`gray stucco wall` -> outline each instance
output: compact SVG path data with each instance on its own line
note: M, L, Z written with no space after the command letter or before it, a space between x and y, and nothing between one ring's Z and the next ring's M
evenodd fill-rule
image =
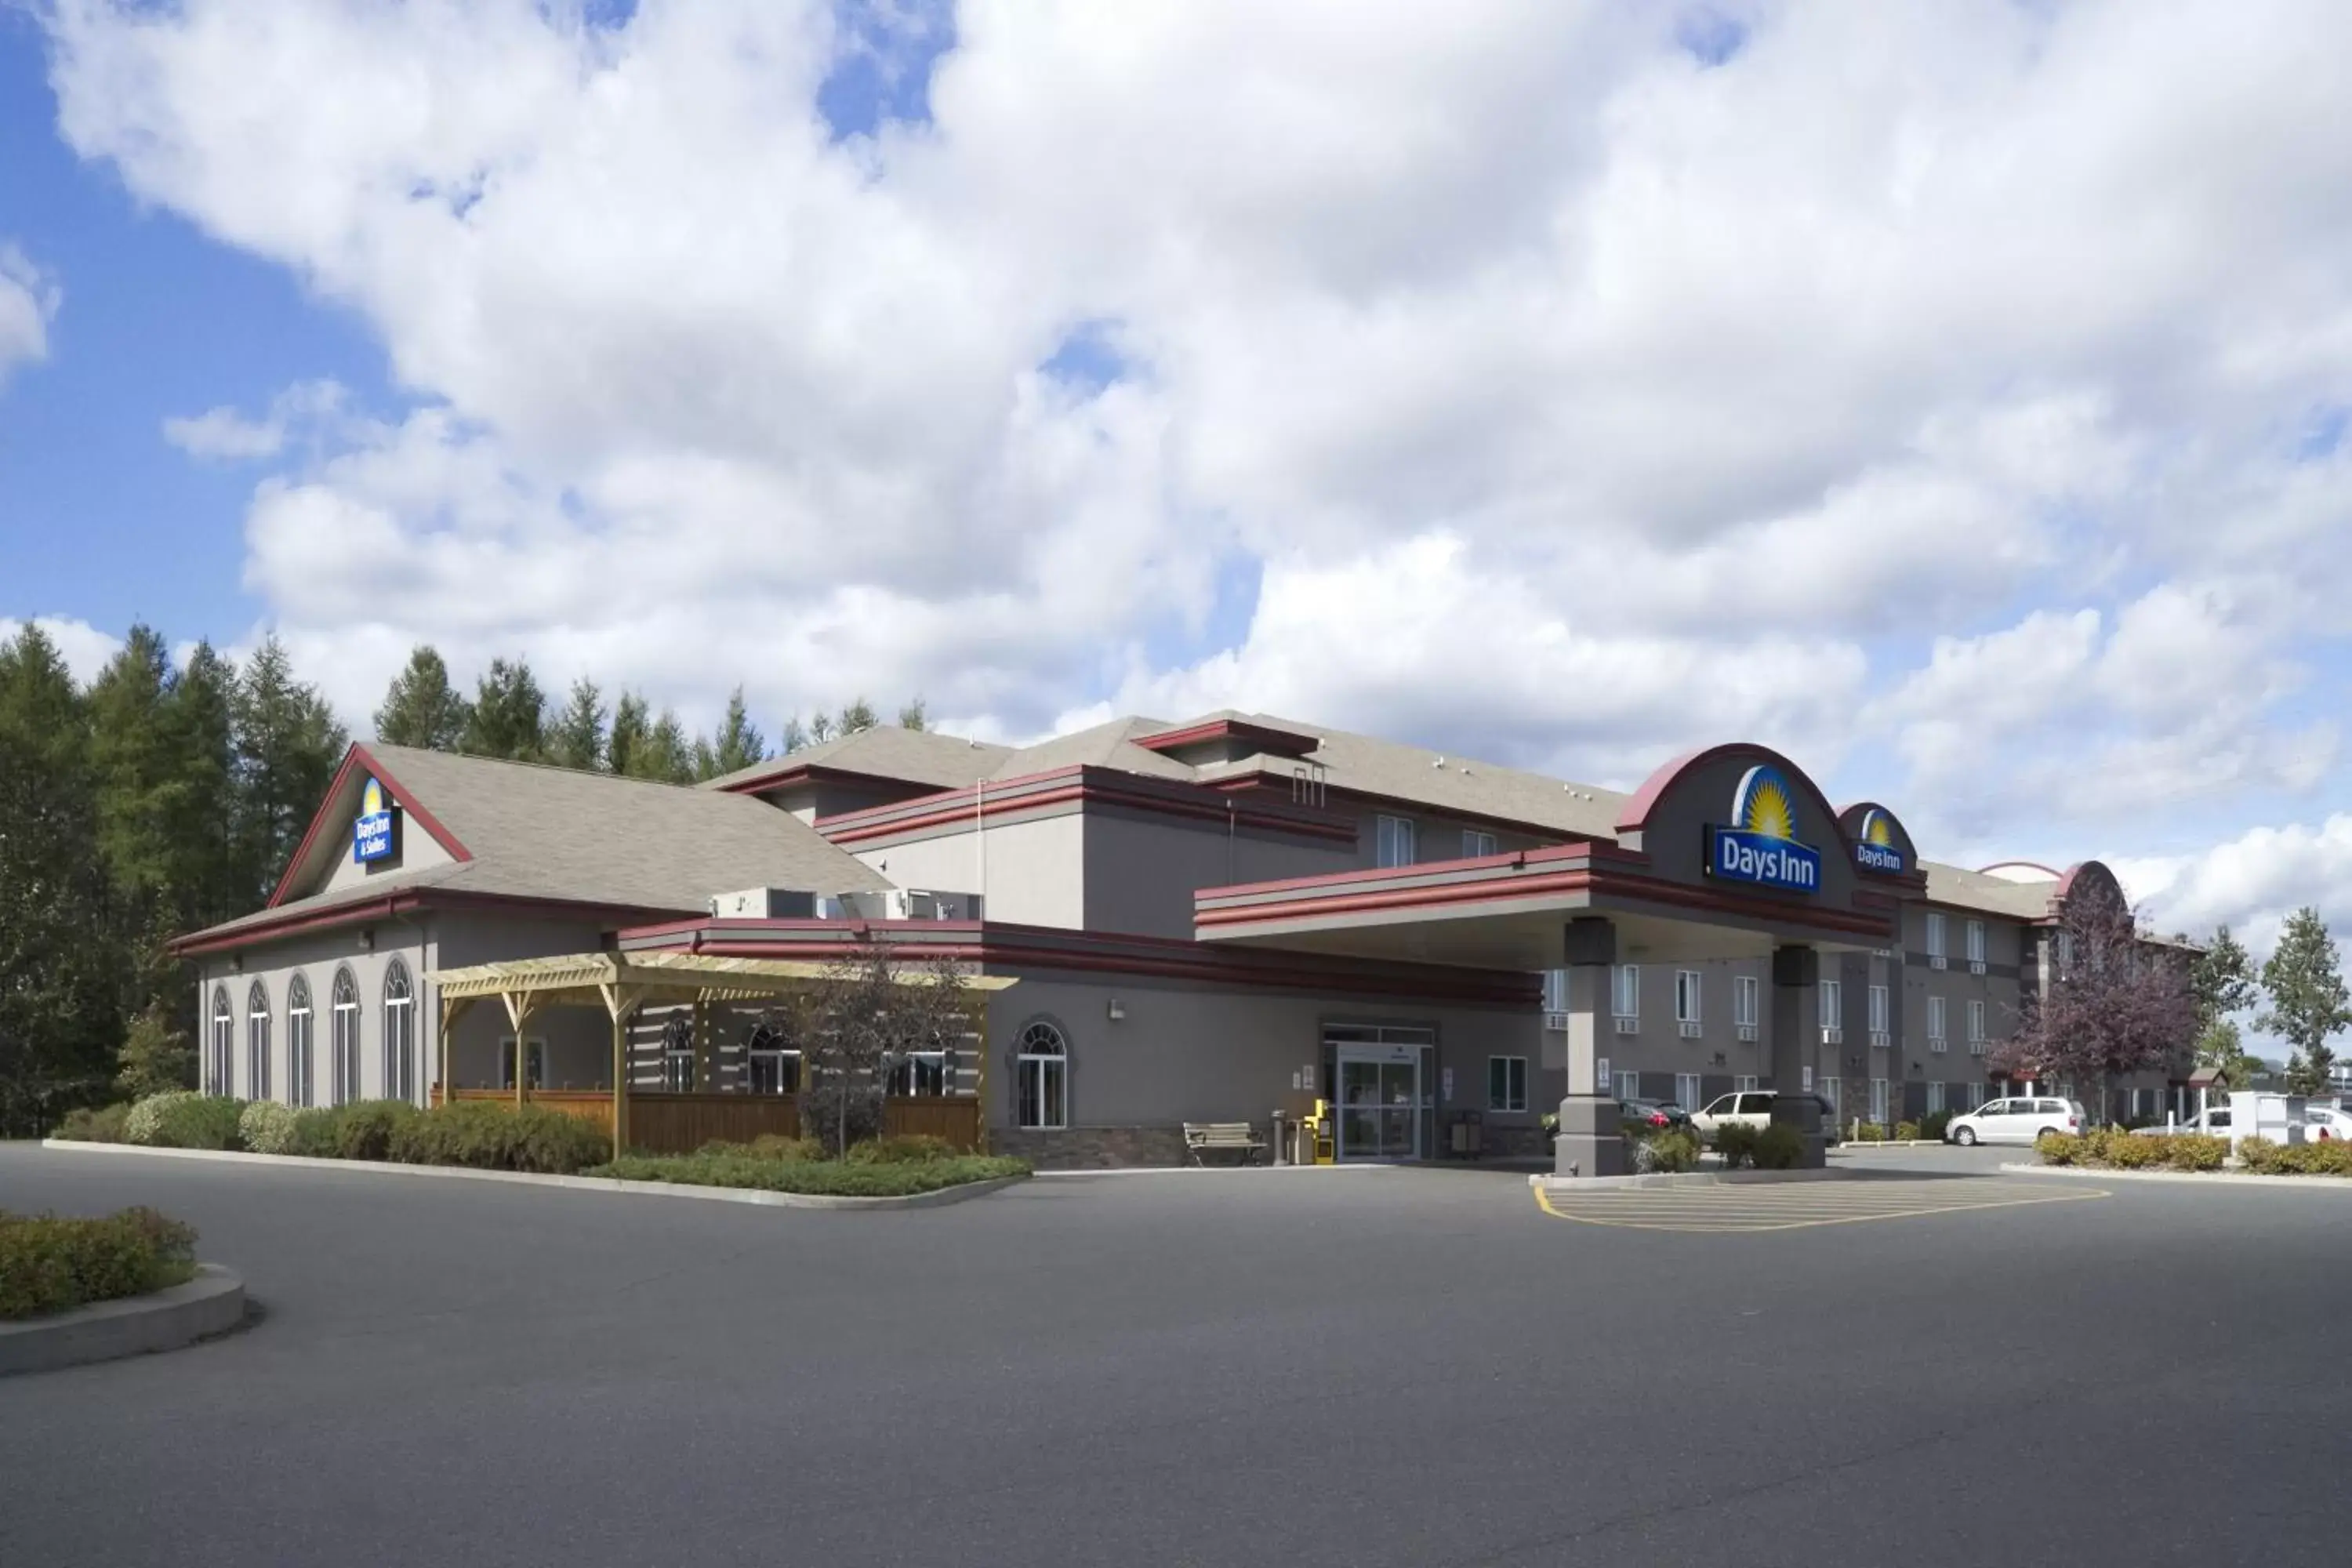
M994 921L1082 930L1085 920L1085 847L1083 817L1075 810L1024 821L991 822L985 831L986 886L980 887L983 856L970 826L873 847L850 847L856 858L902 889L983 893L985 917Z
M334 978L339 968L350 969L357 994L360 1037L360 1098L383 1098L386 1091L383 997L385 979L395 959L406 967L412 990L416 1058L415 1078L420 1100L432 1078L436 1036L426 973L436 965L432 927L427 923L394 921L362 931L346 930L293 938L246 950L240 955L210 955L197 962L200 1082L210 1058L215 991L226 989L233 1017L228 1091L241 1098L257 1098L248 1054L248 994L257 981L268 998L270 1025L269 1098L287 1100L292 1084L288 1010L293 978L300 973L310 988L312 1011L312 1104L328 1104L332 1098L331 1013Z
M1102 810L1087 812L1085 820L1085 919L1088 930L1189 939L1193 935L1193 894L1202 888L1312 876L1348 870L1358 863L1353 846L1235 827L1230 834L1225 824Z

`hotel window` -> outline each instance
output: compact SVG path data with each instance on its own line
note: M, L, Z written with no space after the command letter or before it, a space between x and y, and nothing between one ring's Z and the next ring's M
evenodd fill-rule
M288 1099L290 1105L305 1108L311 1106L313 1091L313 1014L310 990L304 978L297 973L289 983L289 1005L288 1058L289 1068Z
M407 969L398 958L394 958L387 971L383 1005L383 1018L384 1095L386 1099L414 1101L415 1092L414 1000Z
M1754 1030L1759 1025L1760 986L1757 977L1748 975L1734 976L1734 1025L1743 1030Z
M247 1099L265 1100L270 1098L270 1016L267 993L261 982L257 979L249 988L247 1008Z
M1835 980L1822 980L1819 985L1820 1024L1825 1043L1838 1043L1842 1042L1843 1015L1842 982Z
M1685 1037L1696 1037L1700 1033L1702 989L1700 971L1676 970L1675 988L1676 1022Z
M1677 1073L1675 1077L1675 1102L1686 1111L1696 1111L1704 1102L1701 1097L1701 1077L1695 1073Z
M1544 971L1542 1006L1546 1014L1565 1014L1568 1010L1568 972L1562 968Z
M1815 1068L1809 1064L1801 1067L1801 1090L1806 1092L1813 1091L1815 1085Z
M1465 828L1462 837L1462 856L1465 858L1490 857L1498 854L1497 839L1493 833Z
M1943 1111L1946 1108L1946 1085L1940 1081L1930 1081L1926 1086L1926 1110L1931 1114Z
M1622 964L1612 968L1612 1013L1617 1018L1631 1021L1638 1019L1640 996L1639 970L1638 965Z
M1966 957L1973 973L1983 973L1986 964L1986 925L1981 920L1970 920L1966 922L1964 936L1966 947Z
M1067 1126L1066 1098L1068 1055L1066 1039L1057 1025L1041 1018L1027 1025L1019 1037L1015 1058L1017 1125L1025 1129L1052 1130Z
M1884 1079L1872 1079L1870 1086L1870 1120L1874 1123L1883 1125L1886 1122L1887 1101L1887 1080Z
M1969 1109L1973 1110L1981 1107L1985 1102L1987 1096L1987 1087L1979 1081L1969 1085L1967 1098Z
M1834 1121L1842 1113L1842 1079L1836 1077L1830 1077L1819 1080L1819 1089Z
M1889 988L1882 984L1874 984L1868 987L1868 1026L1873 1037L1873 1045L1885 1043L1890 1027L1890 1000Z
M1416 861L1416 826L1412 819L1382 815L1376 817L1376 867L1393 868L1411 866Z
M1972 1054L1985 1055L1986 1041L1985 1024L1985 1003L1980 999L1970 999L1967 1005L1967 1021L1968 1037Z
M696 1087L696 1055L693 1020L688 1014L675 1014L664 1023L661 1034L662 1088L668 1092L691 1092Z
M1759 1078L1755 1075L1740 1075L1735 1077L1735 1092L1755 1091L1759 1086Z
M1931 968L1939 969L1946 967L1947 957L1946 938L1946 917L1939 911L1927 911L1925 916L1925 950Z
M910 1052L891 1065L886 1092L894 1097L942 1097L948 1094L951 1068L949 1052L942 1050Z
M215 992L210 1050L206 1064L205 1092L225 1097L232 1092L232 1065L236 1019L226 986L217 986Z
M1639 1074L1633 1070L1622 1070L1615 1073L1615 1098L1621 1100L1639 1099Z
M1937 1051L1945 1050L1947 1037L1947 998L1930 995L1927 999L1927 1030L1930 1050Z
M1488 1110L1500 1112L1524 1112L1527 1109L1528 1058L1497 1056L1488 1058Z
M361 1098L360 1009L355 982L348 966L341 966L334 975L331 995L331 1101L339 1105Z
M803 1058L782 1020L767 1016L754 1025L746 1039L746 1051L749 1093L780 1095L798 1093Z
M534 1090L545 1088L546 1044L541 1037L527 1037L524 1040L528 1088ZM499 1040L501 1088L510 1090L514 1088L516 1037L503 1034Z

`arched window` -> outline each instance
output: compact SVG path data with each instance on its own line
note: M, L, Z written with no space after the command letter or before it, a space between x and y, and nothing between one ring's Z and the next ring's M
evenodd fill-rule
M793 1094L799 1091L802 1071L802 1054L784 1020L775 1014L764 1015L753 1026L746 1040L750 1093L776 1095Z
M415 1010L410 977L402 961L394 957L388 965L384 984L383 1009L383 1092L386 1099L413 1100L415 1097Z
M664 1024L661 1034L663 1088L671 1092L689 1092L695 1089L695 1044L693 1022L688 1013L676 1013Z
M270 1098L270 1016L268 999L263 983L257 978L249 989L247 1009L247 1100L266 1100Z
M1060 1129L1067 1126L1068 1049L1060 1026L1044 1018L1026 1024L1019 1037L1015 1054L1017 1126L1029 1129Z
M232 1069L235 1031L235 1017L229 995L225 985L215 987L211 1025L210 1048L205 1062L205 1092L225 1097L232 1091Z
M333 1103L341 1104L359 1098L361 1079L360 1034L361 1011L355 981L348 966L341 966L334 975L331 998L331 1090Z
M310 994L306 980L298 973L289 982L287 1044L289 1070L288 1102L296 1107L310 1107L313 1101L313 1016Z

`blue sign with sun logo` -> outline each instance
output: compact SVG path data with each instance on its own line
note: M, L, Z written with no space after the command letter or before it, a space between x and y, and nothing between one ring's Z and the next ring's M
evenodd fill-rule
M1895 835L1893 820L1885 810L1873 806L1864 811L1855 842L1855 859L1860 868L1875 871L1900 874L1906 869L1906 860Z
M395 853L395 811L388 805L380 782L372 777L365 783L360 814L355 821L353 835L353 860L362 863L386 858Z
M1748 768L1734 793L1730 826L1709 828L1707 872L1715 878L1797 892L1816 893L1821 888L1821 858L1818 850L1797 840L1795 794L1777 768L1760 764Z

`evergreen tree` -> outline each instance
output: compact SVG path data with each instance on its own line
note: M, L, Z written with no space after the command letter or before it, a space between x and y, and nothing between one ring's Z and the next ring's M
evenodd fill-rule
M249 911L253 906L239 867L236 814L236 670L206 642L199 642L179 676L164 717L179 767L168 804L173 868L169 878L179 931L194 931Z
M316 688L297 680L283 645L273 634L256 650L236 681L234 704L238 866L246 891L244 909L262 904L282 874L327 789L348 746L348 736Z
M665 709L640 752L635 776L677 784L688 784L697 781L695 751L674 710Z
M2262 1061L2245 1051L2240 1029L2235 1022L2225 1016L2217 1018L2201 1032L2197 1042L2197 1066L2217 1071L2224 1087L2234 1090L2251 1088L2256 1076L2263 1070Z
M842 735L846 736L875 728L879 721L876 710L862 694L842 710L835 722L836 731Z
M624 689L615 707L606 753L606 769L616 775L640 777L646 747L651 738L652 729L647 705L641 695Z
M162 637L140 624L93 683L87 700L100 847L113 891L116 935L126 958L120 1005L126 1014L139 1011L174 985L178 966L163 950L176 925L182 899L173 884L177 852L173 836L186 826L183 766L169 718L177 679Z
M545 698L525 660L494 659L479 680L460 750L475 755L521 761L539 761L544 754Z
M574 681L567 704L555 721L548 738L549 759L561 766L593 772L604 766L607 746L605 733L606 713L598 686L583 677Z
M2191 982L2199 1006L2201 1025L2209 1027L2228 1015L2251 1007L2257 998L2255 977L2249 955L2225 924L2218 928L2191 967Z
M913 731L924 731L927 727L927 700L919 695L912 701L902 706L898 716L898 728Z
M114 945L85 704L53 643L35 626L0 647L0 1136L43 1132L63 1109L101 1096L121 1037L119 958Z
M198 1059L189 1031L176 1026L168 1009L160 1002L139 1014L131 1023L120 1053L114 1092L122 1099L135 1100L170 1089L196 1088Z
M776 750L778 754L788 754L801 750L810 743L809 733L796 711L784 721L778 737Z
M2327 928L2315 908L2304 907L2287 918L2275 950L2261 970L2261 983L2269 998L2268 1009L2257 1019L2257 1027L2285 1038L2294 1049L2287 1074L2288 1091L2303 1095L2325 1092L2334 1058L2326 1040L2352 1022L2352 999L2340 974L2338 953Z
M421 644L413 649L407 667L391 681L383 703L373 715L375 737L383 743L446 752L457 750L466 736L470 712L467 700L451 686L446 663L434 647Z
M835 723L832 716L820 710L813 717L808 727L808 734L813 744L823 744L833 739L836 731Z
M764 761L767 755L763 736L749 719L742 687L738 685L730 695L723 724L711 751L711 772L702 776L710 777L734 773Z

